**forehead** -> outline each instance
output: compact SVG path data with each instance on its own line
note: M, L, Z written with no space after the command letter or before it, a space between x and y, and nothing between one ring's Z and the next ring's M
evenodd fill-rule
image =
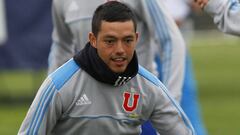
M133 21L129 20L130 21L118 22L111 22L103 21L102 20L100 29L99 34L107 35L106 34L108 35L109 34L117 35L115 34L120 35L127 35L135 33L135 31Z

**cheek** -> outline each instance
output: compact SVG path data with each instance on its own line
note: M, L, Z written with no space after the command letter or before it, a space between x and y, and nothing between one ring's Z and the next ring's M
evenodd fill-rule
M128 47L127 51L126 51L128 56L133 56L135 48L133 47L129 48Z
M109 52L110 51L105 48L101 48L101 50L99 47L98 52L98 54L101 59L106 62L109 58L111 53Z

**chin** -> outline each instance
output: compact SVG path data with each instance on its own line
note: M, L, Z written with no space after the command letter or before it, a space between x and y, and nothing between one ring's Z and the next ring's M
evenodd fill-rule
M116 69L112 69L113 72L118 73L123 73L124 72L126 68L122 69L123 68L119 69L120 68Z
M112 71L119 74L120 74L124 72L125 71L121 71L117 70L118 71Z

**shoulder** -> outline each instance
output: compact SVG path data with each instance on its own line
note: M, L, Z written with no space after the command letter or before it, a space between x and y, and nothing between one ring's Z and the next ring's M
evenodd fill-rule
M72 77L80 68L75 62L73 59L71 59L68 61L52 73L49 75L49 79L50 77L57 90L60 90L66 82L70 80Z
M158 76L156 76L149 71L143 67L139 65L138 75L143 79L140 79L145 81L143 82L141 82L142 87L146 88L151 91L151 92L155 97L157 94L157 97L161 95L167 91L168 91L168 90L164 84L156 77Z
M139 66L138 74L144 78L144 79L148 81L153 85L157 86L157 87L161 85L163 85L159 79L153 74L146 69L140 65Z

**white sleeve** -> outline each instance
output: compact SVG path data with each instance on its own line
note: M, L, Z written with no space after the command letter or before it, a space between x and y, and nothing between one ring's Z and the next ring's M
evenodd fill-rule
M239 26L240 18L240 4L238 0L210 0L206 6L204 8L205 11L210 14L213 18L214 22L221 31L234 35L240 36L240 24Z
M189 14L190 10L190 6L189 6L187 1L183 0L161 0L161 4L162 2L170 14L174 19L175 20L179 20L181 21L187 18Z
M7 37L6 22L5 8L6 10L5 5L4 3L6 3L2 0L0 0L0 46L6 41Z
M53 41L50 52L49 57L49 65L48 72L49 74L68 60L74 55L74 48L73 39L72 41L73 36L68 26L65 22L65 15L63 6L64 4L64 0L53 0L52 7L53 28L53 30L52 37Z
M161 73L159 73L161 77L161 80L164 84L170 91L173 96L177 101L181 101L182 90L184 75L185 62L186 50L186 46L183 38L178 28L173 19L170 15L166 10L161 0L149 0L145 1L143 0L143 5L145 8L147 14L145 14L145 19L146 17L147 24L151 32L151 36L155 39L157 48L158 48L157 53L160 56L162 69Z

